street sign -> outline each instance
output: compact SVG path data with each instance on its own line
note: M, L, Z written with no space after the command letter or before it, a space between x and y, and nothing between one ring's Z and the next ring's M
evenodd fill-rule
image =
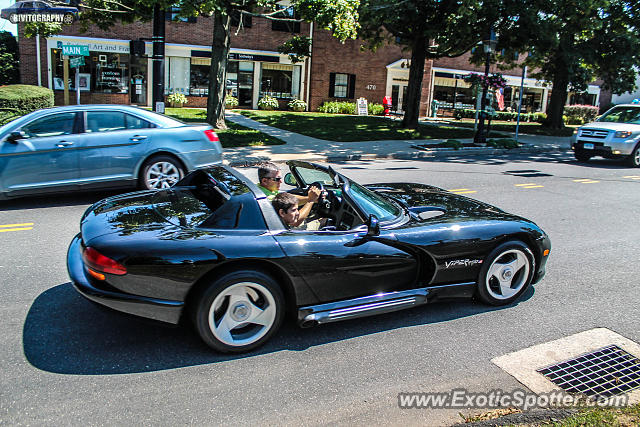
M62 55L79 56L89 56L89 49L88 45L63 45L62 48Z
M85 65L84 58L84 56L81 56L77 57L73 57L69 59L69 63L71 68L82 66L80 65Z
M357 101L357 115L360 115L367 116L368 114L367 100L364 98L358 98Z

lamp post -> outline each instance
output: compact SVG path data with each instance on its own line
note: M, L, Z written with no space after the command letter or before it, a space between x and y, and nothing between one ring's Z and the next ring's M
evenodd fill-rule
M491 55L495 50L497 43L495 32L491 28L488 40L483 40L483 45L486 56L484 78L481 102L480 118L477 132L474 137L474 143L479 144L483 144L486 142L486 138L484 126L485 116L486 101L488 86L488 77L491 59Z

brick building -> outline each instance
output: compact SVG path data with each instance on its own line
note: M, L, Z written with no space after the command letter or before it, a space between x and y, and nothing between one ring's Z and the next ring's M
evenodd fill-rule
M342 44L325 31L306 23L292 24L245 16L238 31L238 19L232 29L231 48L227 73L227 91L238 99L241 107L256 109L258 100L266 93L279 99L284 108L288 99L297 98L307 101L310 110L315 110L324 102L330 100L354 100L363 96L370 102L381 103L384 96L391 96L396 110L402 111L409 75L409 54L396 45L385 46L374 52L361 50L361 40L350 40ZM90 53L80 71L81 103L109 103L151 105L151 59L130 54L130 40L152 37L152 22L139 22L115 26L105 31L93 26L85 33L80 33L78 24L65 26L62 34L40 40L41 85L53 88L57 105L63 104L65 66L61 49L63 45L88 45ZM199 17L188 21L167 21L165 52L165 95L179 91L188 97L188 106L206 106L213 26L212 18ZM426 115L431 114L434 100L440 113L452 108L474 108L476 98L462 77L470 72L482 73L485 69L469 64L469 54L456 58L443 58L425 63L420 113ZM24 37L23 29L19 27L19 45L21 61L21 76L23 83L37 84L36 39ZM276 48L289 38L292 32L312 37L312 56L301 63L292 64L286 55L279 54ZM546 111L550 90L544 82L526 78L524 82L523 111ZM515 106L519 95L521 69L503 71L508 84L504 92L505 107ZM571 94L568 99L572 103L600 104L600 87L590 84L587 94L579 99ZM74 70L68 70L71 90L75 90ZM146 55L151 56L152 42L145 42ZM71 103L76 101L72 94Z

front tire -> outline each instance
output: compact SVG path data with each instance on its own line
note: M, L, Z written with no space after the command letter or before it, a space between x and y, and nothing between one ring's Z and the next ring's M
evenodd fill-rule
M636 168L640 167L640 144L638 144L634 149L630 155L627 160L628 165Z
M9 15L9 21L13 24L17 24L18 20L17 15L14 13L13 13Z
M191 314L197 331L205 343L216 351L227 353L238 353L250 351L264 344L280 328L284 315L284 296L276 282L268 275L260 271L244 270L226 274L216 280L202 292Z
M139 186L143 189L156 190L169 188L181 179L184 175L184 169L180 162L173 157L165 155L160 155L149 159L142 165L139 181Z
M577 161L582 162L588 162L591 158L592 157L590 154L584 153L586 152L576 150L574 153L574 157L575 157Z
M512 241L499 245L484 261L478 279L477 295L482 302L495 306L506 305L516 300L529 286L534 275L535 263L533 255L527 245L519 241Z
M74 18L73 14L69 13L65 14L63 19L63 23L69 25L73 23L74 22Z

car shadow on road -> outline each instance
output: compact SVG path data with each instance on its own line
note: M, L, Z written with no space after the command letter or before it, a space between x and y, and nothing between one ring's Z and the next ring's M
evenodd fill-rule
M74 206L79 205L90 205L104 198L135 190L122 189L120 190L100 190L86 191L70 192L62 194L55 194L32 196L26 196L18 198L0 201L0 211L6 211L32 209L56 207Z
M39 295L30 308L23 327L23 347L26 358L36 368L53 373L79 375L105 375L147 372L230 361L281 351L303 351L311 347L391 330L420 325L428 325L500 309L508 310L533 297L534 291L531 286L518 302L505 307L496 308L469 301L440 302L398 312L329 324L307 329L298 328L292 319L287 319L280 330L267 344L256 351L240 355L219 354L209 349L200 339L188 324L173 328L129 316L106 309L87 300L78 294L69 282L52 288Z

